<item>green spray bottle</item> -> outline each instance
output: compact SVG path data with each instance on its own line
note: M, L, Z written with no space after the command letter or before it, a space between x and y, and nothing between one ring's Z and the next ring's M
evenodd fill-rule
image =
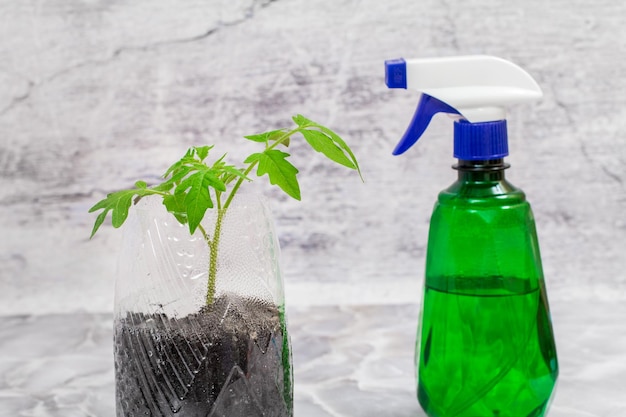
M454 155L457 160L458 180L440 193L431 218L428 241L423 302L416 349L416 365L418 376L418 400L429 417L537 417L546 415L558 374L556 351L533 215L524 193L505 179L505 171L509 166L503 159L508 153L505 106L539 99L542 95L540 88L530 75L509 61L489 56L459 57L385 61L387 87L419 90L422 96L413 120L393 154L401 154L411 147L425 131L433 115L440 112L457 115L454 124Z

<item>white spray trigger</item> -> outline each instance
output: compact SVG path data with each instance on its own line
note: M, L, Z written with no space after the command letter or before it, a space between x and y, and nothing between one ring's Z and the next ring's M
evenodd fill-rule
M455 109L468 121L472 123L502 120L506 118L505 107L512 104L533 101L542 97L542 92L539 86L529 74L517 65L501 58L483 55L454 57L399 60L386 61L387 85L391 88L403 88L416 90L441 101Z

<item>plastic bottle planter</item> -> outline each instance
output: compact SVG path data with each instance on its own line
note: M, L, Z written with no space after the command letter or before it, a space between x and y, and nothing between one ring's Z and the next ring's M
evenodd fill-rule
M160 200L142 199L126 225L119 266L115 305L115 360L117 416L235 417L292 416L292 378L290 348L285 319L282 280L278 264L279 248L268 207L262 199L243 195L232 203L222 221L217 266L216 292L212 303L207 304L207 287L210 256L206 242L199 232L190 237L189 230L163 209ZM216 210L208 210L202 224L209 235L215 230Z

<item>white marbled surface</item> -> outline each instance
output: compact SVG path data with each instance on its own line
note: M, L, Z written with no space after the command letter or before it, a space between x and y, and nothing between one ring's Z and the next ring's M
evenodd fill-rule
M413 348L418 306L413 304L338 307L320 306L292 308L288 311L293 350L295 382L295 417L416 417L425 416L417 404L413 367ZM112 316L107 314L80 314L76 315L19 316L0 318L0 415L15 417L114 417L114 381L112 347ZM623 319L626 309L624 303L569 303L554 303L552 309L560 366L559 383L548 417L623 417L626 413L626 326Z
M530 71L546 93L541 103L512 107L509 122L512 169L507 172L511 181L526 191L535 211L548 285L553 299L626 299L626 196L624 188L626 153L626 57L625 2L612 0L565 0L510 2L491 0L402 1L344 0L330 2L303 0L141 0L130 2L99 0L0 1L0 315L111 311L116 259L122 234L107 225L92 242L87 239L95 217L86 210L109 191L131 186L138 179L153 180L188 147L212 142L235 162L256 149L240 136L286 125L291 115L301 112L337 130L352 145L361 163L366 183L314 156L295 142L293 160L300 169L303 202L288 201L260 181L257 187L271 197L282 246L287 298L293 305L416 302L423 268L428 221L436 194L454 180L450 121L444 117L435 119L428 136L403 157L389 155L408 123L418 100L417 94L385 88L383 61L390 58L485 53L508 58Z

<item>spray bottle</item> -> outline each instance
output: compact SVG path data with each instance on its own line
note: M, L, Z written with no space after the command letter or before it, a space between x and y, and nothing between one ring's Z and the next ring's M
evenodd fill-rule
M502 160L508 153L505 106L539 99L543 94L533 78L519 67L503 59L487 56L461 57L386 61L386 82L388 87L418 90L422 96L411 124L393 153L397 155L409 149L425 131L433 115L441 112L455 115L454 130L454 155L459 162L452 167L458 171L458 180L440 193L431 218L428 242L423 303L416 347L416 369L418 376L418 399L425 412L432 417L544 417L552 396L558 373L556 351L533 215L524 193L505 179L505 170L510 166Z

